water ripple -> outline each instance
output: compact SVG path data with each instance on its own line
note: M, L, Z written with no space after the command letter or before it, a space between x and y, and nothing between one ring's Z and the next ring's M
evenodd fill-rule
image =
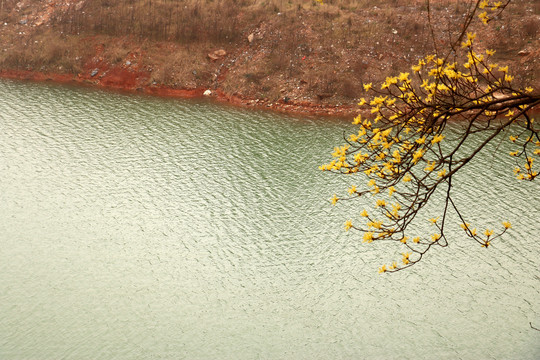
M328 205L328 196L345 187L343 179L319 173L317 167L340 140L344 125L319 119L302 119L216 106L203 101L176 101L48 85L0 81L0 274L0 357L8 359L31 358L231 358L320 359L335 358L456 358L537 358L540 352L537 334L529 330L528 323L540 324L538 200L530 195L540 193L538 183L517 186L507 168L507 158L494 151L470 164L456 183L455 199L479 225L487 227L506 219L514 225L511 235L488 251L466 241L456 225L449 248L435 252L420 266L392 276L377 276L377 264L388 261L388 249L362 244L358 234L342 232L343 221L362 204L333 208ZM485 341L488 333L495 341Z

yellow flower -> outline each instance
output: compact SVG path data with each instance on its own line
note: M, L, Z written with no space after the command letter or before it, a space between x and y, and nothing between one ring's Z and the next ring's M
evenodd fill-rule
M390 186L388 190L389 190L389 195L391 196L396 190L394 186Z
M480 246L487 248L489 245L490 247L490 243L491 242L487 241Z
M432 235L431 236L431 237L433 241L434 242L438 241L440 239L441 235L439 234L434 234Z
M412 177L408 174L404 176L402 180L404 182L410 182L412 179Z
M353 185L348 189L348 193L351 195L356 192L357 189L355 185Z
M512 227L510 222L505 221L503 222L502 223L505 228L506 229L510 229Z
M446 174L446 169L444 169L438 172L438 177L440 178L445 176Z
M415 237L414 239L413 237L413 242L415 243L419 243L420 239L419 237Z
M434 68L429 71L428 75L431 76L435 77L435 76L439 75L440 71L440 68Z
M440 91L448 91L449 89L449 87L444 84L439 84L438 86L437 84L437 89Z
M492 56L494 55L496 51L494 50L488 49L487 48L486 53L488 56Z
M365 98L361 98L360 102L357 104L360 106L362 106L367 103L366 102Z
M369 216L367 211L364 209L360 214L360 216L364 217L368 217Z
M365 232L363 236L363 238L364 242L368 242L368 243L373 241L373 232Z
M387 265L383 265L383 266L379 268L379 273L383 273L387 271L386 266Z
M406 244L408 239L410 238L408 236L404 236L400 241L401 243Z
M426 166L424 170L429 172L433 171L434 167L435 169L436 163L434 160L433 162L429 162L427 166Z
M368 91L372 88L372 83L367 83L369 84L364 84L363 86L365 91L367 92Z
M494 231L493 233L493 230L486 229L484 233L488 238L493 235Z
M412 163L415 164L423 157L424 153L425 152L421 149L418 149L413 155Z
M439 217L435 218L432 218L428 220L433 224L434 224L438 221Z
M336 194L334 194L331 200L333 206L334 205L338 202L339 199Z
M487 16L487 12L485 11L480 14L477 16L481 19L482 23L487 24L489 20L489 17Z
M412 254L410 253L402 253L402 262L406 265L410 263L409 256Z
M472 41L469 39L466 41L462 42L461 46L464 48L469 47L473 46L472 45Z
M341 147L334 147L334 152L332 154L333 157L340 157L345 155L347 150L348 146L343 146Z
M371 106L375 106L383 104L387 98L387 96L378 96L374 98L370 103Z
M360 153L358 153L354 156L354 160L358 163L363 163L367 158L366 156Z
M394 77L388 77L387 76L386 81L389 85L396 84L397 84L398 80L398 77L392 76Z
M461 228L465 230L467 230L467 228L471 225L468 223L462 223L464 224L460 224Z
M525 90L525 91L529 93L533 91L533 88L529 86L530 87L526 87Z
M386 201L381 199L378 199L376 202L376 207L385 207L386 205Z
M356 125L361 123L362 122L362 118L361 115L359 115L355 117L352 123L352 124Z
M398 76L398 80L404 82L408 80L409 78L409 73L400 73L399 78Z
M347 231L352 228L352 221L350 220L348 220L346 221L344 226L346 231Z
M436 135L435 135L431 142L433 144L438 143L444 139L444 135L440 134Z

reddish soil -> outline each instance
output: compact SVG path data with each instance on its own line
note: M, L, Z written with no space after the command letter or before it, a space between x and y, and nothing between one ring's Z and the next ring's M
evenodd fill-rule
M71 83L88 85L127 92L138 92L162 97L175 98L198 98L207 97L219 102L231 104L236 106L266 109L285 113L342 117L354 115L358 111L355 105L344 105L340 106L291 100L287 101L281 100L274 102L258 99L254 99L228 94L220 90L211 91L211 95L205 96L206 88L183 89L173 88L162 85L154 85L150 86L144 85L151 74L140 71L131 71L127 69L105 66L101 68L92 68L98 70L95 76L90 75L93 70L85 71L85 75L79 75L47 73L25 70L0 70L0 78L39 82L50 81L57 83Z
M237 5L245 2L221 0L215 1L188 1L179 8L178 2L101 2L85 0L71 0L60 2L45 0L5 0L0 10L0 77L36 81L70 82L124 91L139 92L158 96L188 98L202 97L205 91L211 90L209 98L239 106L259 108L293 113L350 117L358 111L356 104L364 94L362 83L381 84L387 76L407 71L425 55L434 52L433 44L444 49L449 39L461 31L461 24L467 8L465 2L450 0L432 0L432 18L437 19L429 27L424 1L388 0L354 2L337 0L323 5L296 0L290 2L274 1L275 7L268 7L264 1L255 1L256 5ZM470 30L478 33L478 49L483 52L487 48L497 50L493 60L502 65L509 65L517 86L531 86L538 92L540 88L540 5L535 0L514 0L501 16L485 27L475 23ZM236 5L241 11L229 12L230 18L222 16L227 7L213 9L212 4ZM192 28L199 28L198 37L188 37L182 32ZM176 10L177 20L165 21L171 12ZM236 24L232 30L227 30L230 22ZM436 41L429 40L432 29ZM204 28L204 24L220 25ZM202 19L192 18L197 13ZM162 20L156 28L156 19ZM151 3L156 7L145 7Z

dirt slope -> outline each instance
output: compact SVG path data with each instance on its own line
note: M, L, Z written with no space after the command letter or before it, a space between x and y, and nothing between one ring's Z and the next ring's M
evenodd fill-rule
M432 1L431 13L435 42L431 39L425 2L400 0L370 1L333 0L321 5L315 2L297 1L265 1L220 0L208 1L122 0L118 1L96 0L53 1L49 0L3 0L0 10L0 75L7 77L76 81L100 86L172 96L200 96L208 88L216 98L251 106L276 108L288 111L305 111L318 113L345 114L353 112L365 82L381 82L390 74L405 71L436 46L442 48L461 30L460 25L467 10L466 1ZM515 0L499 19L495 19L487 26L473 26L479 32L480 48L495 48L497 60L510 66L518 82L540 88L540 4L534 0Z

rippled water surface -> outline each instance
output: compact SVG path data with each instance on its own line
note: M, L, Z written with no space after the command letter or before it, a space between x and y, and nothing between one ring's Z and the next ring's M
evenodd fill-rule
M540 329L540 184L515 182L504 141L501 156L490 153L469 166L459 183L459 202L473 219L486 226L509 220L514 228L488 251L472 243L455 227L449 248L435 250L420 265L392 275L377 275L377 267L396 258L395 249L361 244L361 234L343 232L343 222L363 205L331 207L328 200L334 192L344 191L351 180L319 172L316 167L325 161L349 124L333 120L297 118L225 107L204 102L168 100L74 88L0 81L0 359L348 359L540 359L540 333L530 328L529 321Z

